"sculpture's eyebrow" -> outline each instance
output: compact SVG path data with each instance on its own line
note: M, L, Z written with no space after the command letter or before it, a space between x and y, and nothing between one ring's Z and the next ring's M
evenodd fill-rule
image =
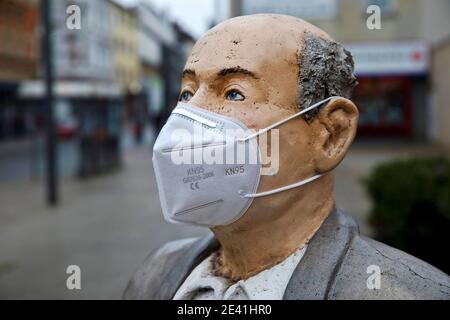
M259 79L258 78L255 73L252 72L239 66L237 66L235 67L227 68L220 70L217 74L218 77L224 77L231 74L239 74L249 76L255 79Z
M223 77L234 74L238 74L248 76L252 77L250 78L258 79L258 78L254 72L250 71L239 66L235 66L237 67L232 67L223 69L216 73L217 77ZM185 78L188 76L192 77L196 77L196 73L195 70L191 69L185 69L183 72L182 77Z
M196 75L195 71L191 69L185 69L183 72L182 77L184 78L189 75L190 76L195 77Z

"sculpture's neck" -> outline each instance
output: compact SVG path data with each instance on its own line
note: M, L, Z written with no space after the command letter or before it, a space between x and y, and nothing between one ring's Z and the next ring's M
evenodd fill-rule
M318 182L285 195L285 199L280 200L290 199L292 201L279 201L277 207L269 206L264 202L254 202L245 215L260 217L260 220L250 219L254 224L250 225L243 219L229 226L215 227L213 231L221 245L220 255L216 265L217 272L223 276L233 280L246 279L283 261L297 250L305 245L318 229L334 207L335 203L333 188L333 175L322 177ZM268 221L264 221L264 213L268 210L275 210L279 212L278 218Z

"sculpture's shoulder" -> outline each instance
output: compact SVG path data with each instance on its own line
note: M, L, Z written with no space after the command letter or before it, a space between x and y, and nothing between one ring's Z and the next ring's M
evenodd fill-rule
M328 297L332 299L450 299L450 280L449 276L427 263L406 253L376 241L356 234L349 246L333 281ZM370 289L377 284L375 279L378 269L380 273L380 289Z
M160 288L160 284L176 262L199 238L189 238L169 242L165 244L158 249L152 252L140 265L132 277L124 293L123 298L126 299L140 300L145 299L166 299L162 296L162 291L154 289L156 288Z

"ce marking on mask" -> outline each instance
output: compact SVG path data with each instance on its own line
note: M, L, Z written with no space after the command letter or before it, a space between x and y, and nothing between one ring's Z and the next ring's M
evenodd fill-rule
M189 185L190 190L194 191L199 190L200 190L200 181L203 180L214 177L214 171L209 171L207 172L203 166L198 166L193 168L189 168L187 171L187 176L183 178L183 183L187 185Z

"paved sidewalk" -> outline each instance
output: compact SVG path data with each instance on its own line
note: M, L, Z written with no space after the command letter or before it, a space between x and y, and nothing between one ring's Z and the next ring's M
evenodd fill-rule
M83 181L76 179L65 179L62 184L62 202L59 208L50 209L44 205L42 181L24 181L0 183L0 298L12 298L119 299L130 276L149 251L172 239L201 235L208 232L204 229L170 224L163 222L151 164L151 153L149 147L129 150L126 154L123 170L97 178ZM354 146L337 171L336 195L339 205L355 215L360 224L363 233L371 233L365 221L367 212L370 207L360 181L375 164L393 158L414 154L429 154L435 151L427 147L370 147ZM66 289L66 267L72 264L80 265L82 274L82 291L70 291Z
M116 173L85 181L74 179L62 182L62 203L59 208L49 209L43 204L43 190L41 181L26 181L0 184L0 298L15 298L116 299L120 297L133 271L151 250L172 239L202 235L207 231L199 228L172 225L164 222L162 218L152 170L150 148L133 150L126 154L124 169ZM72 264L80 265L82 274L82 291L70 291L66 289L66 267Z

